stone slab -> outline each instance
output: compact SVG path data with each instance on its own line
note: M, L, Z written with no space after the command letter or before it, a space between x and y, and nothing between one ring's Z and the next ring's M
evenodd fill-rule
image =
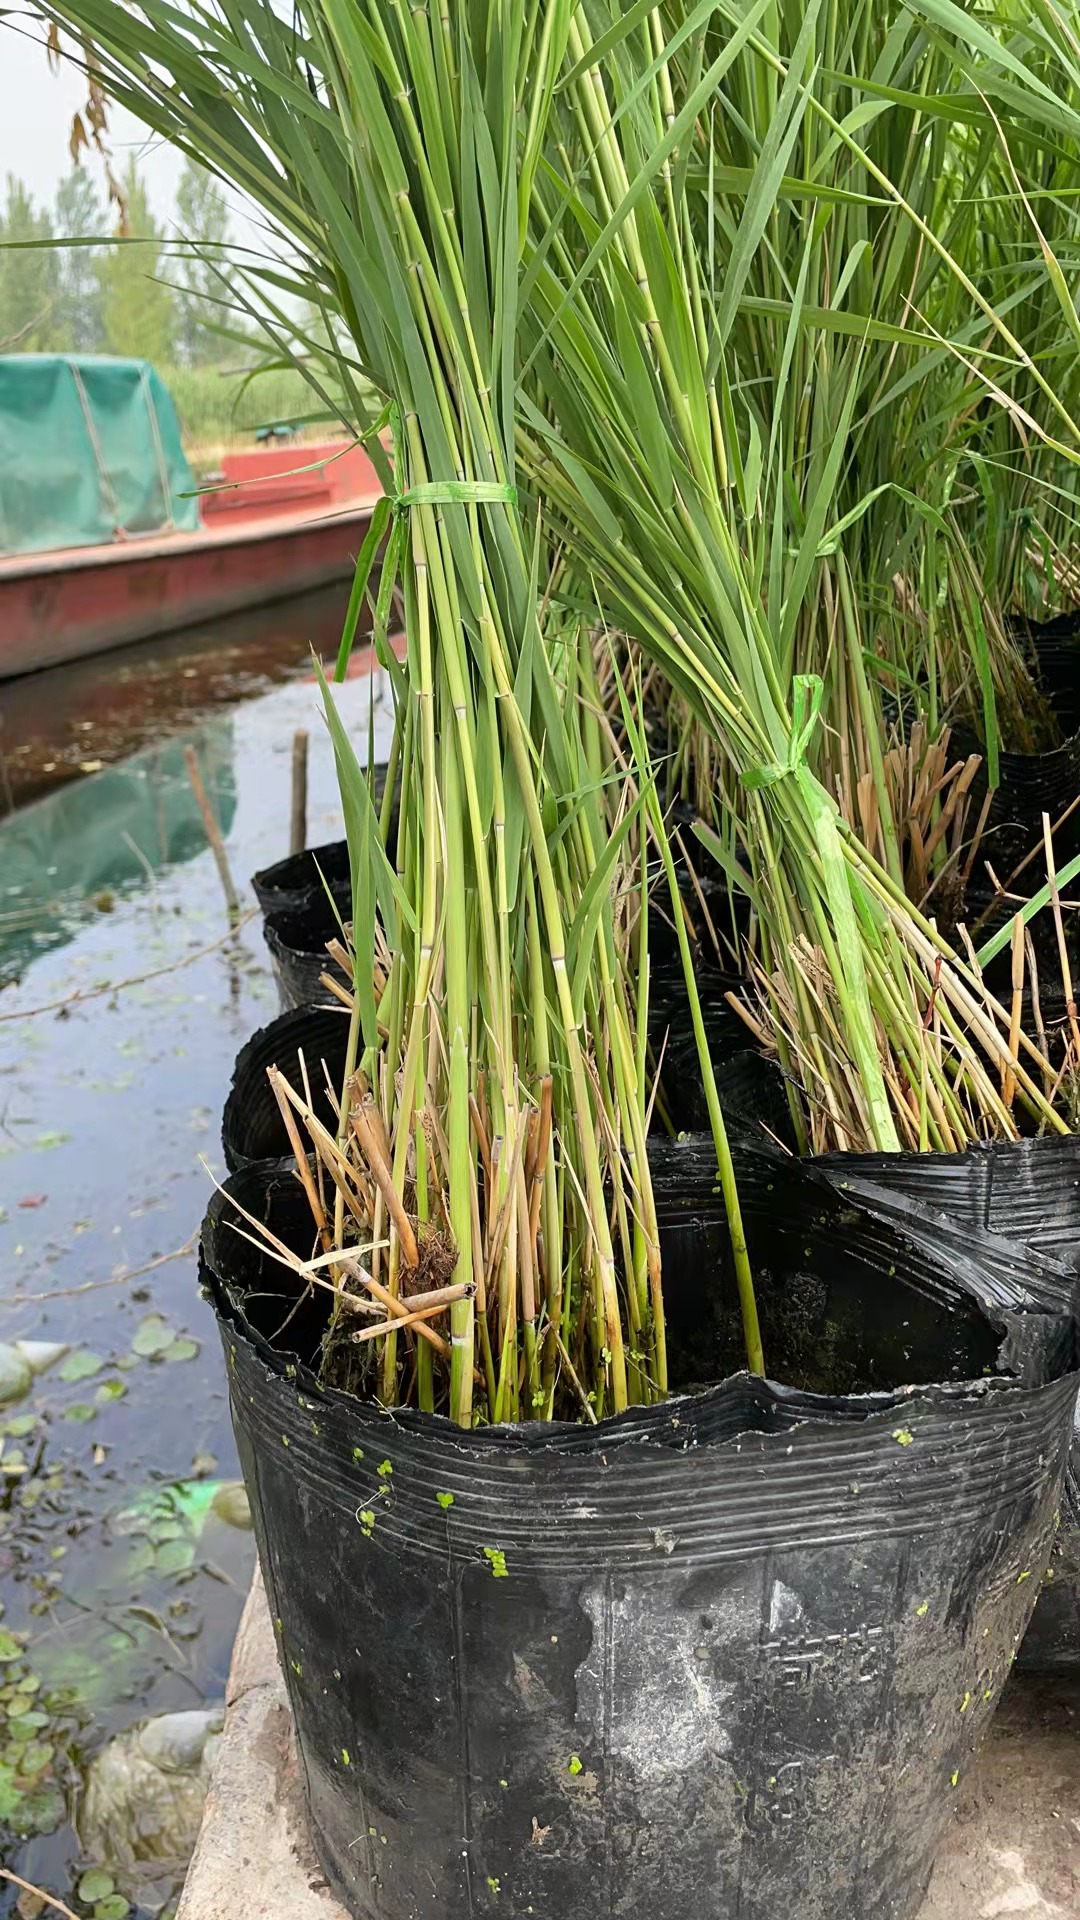
M1010 1684L978 1767L957 1794L955 1812L920 1920L1080 1920L1080 1681L1017 1675ZM256 1576L238 1635L227 1692L226 1729L207 1800L204 1822L176 1920L349 1920L326 1885L311 1848L304 1817L301 1784L289 1711L260 1578Z

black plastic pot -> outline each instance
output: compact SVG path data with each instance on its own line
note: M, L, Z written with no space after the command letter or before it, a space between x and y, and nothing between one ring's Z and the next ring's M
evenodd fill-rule
M350 917L351 877L347 842L340 839L287 857L253 875L251 883L264 914L302 912L313 899L324 895L327 886L338 901L346 906L345 917Z
M340 1004L320 980L324 973L339 978L343 987L349 987L347 978L330 958L326 950L327 941L341 937L341 924L330 901L324 895L311 896L302 911L269 914L264 921L264 933L278 987L279 999L283 1010L330 1003Z
M958 1782L1003 1685L1052 1536L1075 1394L1066 1320L1034 1311L1000 1243L971 1232L963 1258L936 1258L796 1162L740 1148L739 1177L762 1302L767 1353L840 1389L821 1393L741 1376L589 1428L569 1425L463 1431L418 1412L390 1413L318 1385L309 1366L319 1340L319 1302L296 1308L289 1273L231 1230L229 1194L215 1198L203 1230L203 1277L221 1321L238 1441L298 1736L317 1852L335 1890L360 1920L461 1920L484 1912L514 1920L694 1920L703 1913L746 1920L913 1920ZM706 1149L681 1145L657 1157L672 1348L685 1380L713 1377L734 1351L729 1249ZM298 1182L284 1166L247 1169L229 1184L244 1206L300 1246L311 1242ZM287 1312L292 1353L273 1344Z
M347 1010L338 1004L290 1009L257 1031L238 1054L222 1120L222 1146L230 1173L255 1161L288 1156L291 1144L267 1075L267 1068L277 1067L297 1093L305 1094L301 1053L319 1118L336 1129L336 1106L326 1094L327 1080L339 1096L345 1072L349 1022Z
M345 918L351 918L351 875L347 841L343 838L288 856L253 875L251 883L263 913L303 913L307 907L324 899L328 886ZM373 768L374 800L380 805L384 793L387 768L384 763ZM389 841L391 848L396 844L399 795L396 794L390 816Z
M1056 1263L1056 1273L1043 1266L1037 1284L1049 1284L1048 1303L1080 1315L1080 1138L1074 1136L975 1147L961 1155L830 1155L815 1162L843 1191L856 1192L881 1206L884 1196L900 1196L905 1209L913 1201L924 1215L924 1230L932 1237L977 1229L1035 1248ZM1079 1411L1063 1493L1060 1529L1039 1601L1020 1653L1020 1664L1031 1670L1080 1671L1080 1415Z
M1080 614L1072 612L1028 628L1028 634L1036 660L1043 689L1066 738L1080 731Z

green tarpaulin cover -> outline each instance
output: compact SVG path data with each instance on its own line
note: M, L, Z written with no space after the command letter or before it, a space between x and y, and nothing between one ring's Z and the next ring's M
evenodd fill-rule
M119 538L198 526L198 508L192 475L182 449L179 425L173 402L161 379L147 362L101 356L0 355L0 555L107 543Z

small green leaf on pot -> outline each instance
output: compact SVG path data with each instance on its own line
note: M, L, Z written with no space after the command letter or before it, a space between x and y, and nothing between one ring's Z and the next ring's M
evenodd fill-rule
M1031 1569L1025 1569L1018 1575L1017 1584L1020 1584L1031 1578Z
M437 1492L436 1498L441 1508L448 1510L454 1503L454 1497L452 1493L448 1492Z
M364 1459L364 1450L357 1446L352 1449L352 1459L354 1463L358 1463Z
M357 1511L357 1519L362 1531L369 1538L375 1526L375 1513L369 1509L362 1509Z
M490 1565L493 1578L501 1578L508 1577L508 1571L504 1551L500 1549L491 1547L484 1547L483 1552Z
M13 1635L5 1630L0 1630L0 1664L10 1663L20 1658L24 1651L23 1644Z
M132 1351L141 1358L150 1358L162 1353L173 1344L175 1337L173 1331L159 1314L149 1314L142 1319L131 1342Z
M342 1762L345 1767L351 1766L351 1761L348 1749L342 1747L341 1752Z
M581 1773L583 1769L583 1763L578 1755L574 1754L570 1758L568 1765L568 1772L575 1777Z
M167 1363L185 1362L194 1359L199 1354L199 1346L197 1342L187 1336L173 1340L171 1344L162 1351L161 1358Z
M500 1880L496 1877L488 1875L487 1878L487 1883L489 1890L493 1896L498 1896L500 1889Z
M59 1368L57 1377L66 1383L75 1383L91 1378L100 1372L105 1364L102 1357L88 1350L80 1349L69 1354Z
M895 1430L892 1437L900 1446L905 1447L910 1446L914 1440L914 1436L910 1430L906 1428L900 1428Z
M924 1601L916 1610L916 1617L921 1618L925 1617L929 1610L929 1602Z
M391 1463L388 1459L384 1459L377 1468L377 1473L384 1478L393 1474L393 1468Z

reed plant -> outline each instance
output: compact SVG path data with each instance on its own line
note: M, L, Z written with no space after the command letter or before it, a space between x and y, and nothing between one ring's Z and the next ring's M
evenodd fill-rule
M973 384L966 406L1020 415L1003 382L1029 382L1043 410L1023 421L1059 458L1076 458L1076 429L1067 404L1009 321L1013 295L994 303L949 245L949 199L971 197L989 164L981 148L1046 144L1077 110L1067 35L1058 47L1061 99L1014 46L953 8L818 7L590 9L574 15L563 146L537 178L536 251L528 266L536 325L529 361L537 396L524 392L518 450L567 551L601 598L609 621L632 637L719 749L713 851L754 907L760 973L785 1060L811 1091L814 1144L948 1147L1015 1124L996 1086L1009 1024L968 965L958 965L928 916L907 903L902 790L883 738L877 594L892 593L893 698L924 700L935 752L945 623L933 620L956 583L983 700L993 781L997 696L977 578L932 487L931 437L965 412L934 369ZM948 855L939 789L920 839ZM921 437L906 468L902 402L910 395ZM1024 1070L1020 1098L1051 1125L1043 1090ZM1065 319L1071 303L1052 255L1041 266ZM982 114L983 147L973 150L967 127Z
M644 820L662 833L647 769L613 795L592 644L628 645L693 719L715 760L715 796L701 835L728 883L750 898L764 1017L795 1087L794 1118L804 1145L950 1148L1030 1119L1060 1129L1043 1058L908 894L912 853L902 794L924 782L921 857L934 867L952 852L948 794L925 775L952 704L980 705L992 761L1000 704L1023 702L1025 677L978 573L990 419L1071 471L1079 439L1050 324L1029 341L1014 318L1028 298L1074 322L1068 274L1048 243L1012 284L974 254L983 203L1007 205L1031 248L1039 230L1017 184L1080 127L1072 8L984 17L942 0L870 7L868 0L671 0L620 7L607 0L447 0L436 13L391 0L304 0L287 20L266 0L170 7L164 0L48 0L49 18L89 39L112 97L258 200L295 261L238 268L230 288L288 349L297 303L325 317L322 352L347 421L366 436L389 493L358 575L355 613L380 539L384 582L403 582L409 653L399 672L385 646L386 593L376 607L376 640L397 689L402 806L397 846L386 850L368 788L332 714L353 861L352 990L356 1059L324 1170L337 1186L326 1263L340 1256L353 1197L388 1296L430 1292L421 1241L454 1248L452 1329L445 1380L381 1329L381 1392L499 1418L552 1410L556 1383L578 1381L594 1413L664 1391L660 1280L646 1159L648 912L627 940L615 896L647 889ZM305 372L325 398L317 341L303 338ZM917 766L903 709L909 700L925 731ZM890 777L890 702L906 725Z
M339 666L344 670L374 557L381 556L373 635L397 704L391 771L382 808L326 690L352 867L353 916L333 948L348 970L332 983L350 1011L349 1062L330 1126L314 1062L300 1105L274 1080L313 1214L313 1258L287 1256L307 1285L333 1290L325 1365L390 1404L405 1399L462 1423L605 1414L664 1396L667 1380L658 1242L647 1155L648 915L643 897L648 786L611 778L589 624L550 603L548 534L516 487L521 257L570 19L569 8L450 5L437 20L404 6L324 0L286 22L271 6L139 10L82 2L59 19L90 41L110 94L254 196L305 261L301 279L267 263L239 265L233 291L289 343L298 339L288 293L335 321L321 330L322 380L316 334L299 338L307 378L366 437L387 489L363 548ZM401 663L387 643L394 587L403 593L407 650ZM388 841L394 786L399 793L397 842Z

